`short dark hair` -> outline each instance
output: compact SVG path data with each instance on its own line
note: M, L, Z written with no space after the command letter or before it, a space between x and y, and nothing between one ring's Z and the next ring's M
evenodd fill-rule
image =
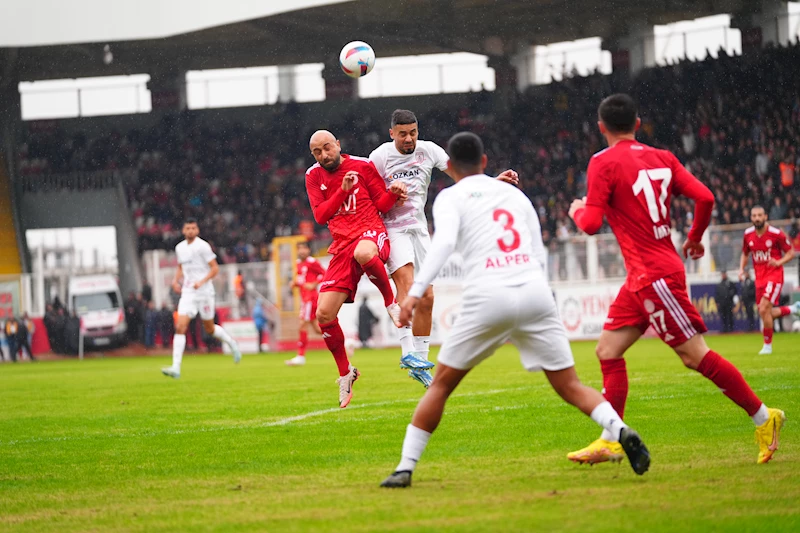
M196 224L197 226L198 222L197 219L194 217L189 217L185 219L183 224L185 225L190 224Z
M750 210L752 211L752 210L756 209L760 209L766 213L766 209L763 206L756 204L757 205L753 205Z
M447 152L450 158L451 164L459 170L464 170L471 169L480 165L484 151L484 146L481 140L476 134L469 132L460 132L451 137L448 143Z
M413 112L409 110L400 109L396 109L392 114L391 119L391 127L393 128L397 125L401 125L414 124L418 122L417 118Z
M310 243L309 245L308 241L299 241L297 244L297 246L303 246L310 249Z
M598 109L598 114L600 119L605 125L609 132L614 133L630 133L635 130L638 113L637 106L633 99L627 94L619 93L605 98L601 103Z

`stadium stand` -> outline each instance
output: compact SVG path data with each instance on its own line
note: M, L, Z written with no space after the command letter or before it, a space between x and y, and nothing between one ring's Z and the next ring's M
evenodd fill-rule
M574 227L566 215L571 198L584 194L587 161L603 146L595 125L596 106L602 97L616 91L630 91L640 102L643 124L639 140L675 151L693 173L710 186L718 199L713 221L720 225L747 221L751 204L765 205L772 219L800 218L800 100L796 89L800 84L800 43L783 48L769 47L743 56L729 57L722 50L717 58L644 70L632 81L623 73L595 75L527 89L505 113L494 108L490 93L473 93L470 105L453 107L443 95L441 107L419 115L423 137L443 144L453 131L468 129L483 135L490 157L490 170L518 169L523 187L538 208L547 242L574 234ZM42 132L30 127L19 149L19 170L29 191L53 186L52 175L136 169L135 178L127 182L127 192L139 238L139 251L173 247L179 238L180 220L189 215L205 221L203 231L227 263L267 260L272 237L297 233L303 222L312 220L304 190L304 171L312 161L307 152L307 136L321 124L298 120L298 104L274 106L271 119L215 129L198 120L194 111L168 116L149 128L93 137L59 130ZM385 116L351 115L339 118L327 127L339 135L345 152L366 155L386 137ZM682 232L691 225L691 210L687 200L677 199L672 206L675 227ZM450 182L443 174L434 179L430 199ZM325 230L316 226L317 238L325 241Z

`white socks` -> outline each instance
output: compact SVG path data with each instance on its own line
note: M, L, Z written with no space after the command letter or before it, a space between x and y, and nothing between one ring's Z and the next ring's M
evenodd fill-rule
M182 358L186 345L186 334L175 334L173 338L173 362L172 367L176 369L180 369Z
M399 338L402 352L402 356L415 352L415 345L411 327L409 326L405 326L399 329Z
M604 428L602 438L609 441L615 442L619 440L620 433L622 429L628 427L614 409L608 401L604 401L593 410L590 415L591 419Z
M423 452L432 434L409 424L403 444L401 461L394 471L414 471L415 467Z
M762 403L758 411L751 417L753 421L756 426L760 426L767 422L769 418L769 414L766 406Z
M232 349L234 348L234 341L226 331L220 326L215 324L214 329L213 337L225 343Z
M418 356L426 360L429 360L429 354L430 336L413 336L414 349L414 353Z

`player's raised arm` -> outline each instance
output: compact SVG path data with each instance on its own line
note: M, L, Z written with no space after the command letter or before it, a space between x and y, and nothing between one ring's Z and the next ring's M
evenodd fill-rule
M368 163L363 167L363 171L360 175L376 208L382 213L386 213L396 204L398 200L405 201L407 197L406 185L401 182L397 181L387 190L382 178L372 163Z
M326 200L321 189L322 184L313 168L306 173L306 190L315 220L319 224L325 224L334 216L348 196L348 192L341 188L331 191L331 197Z
M579 200L574 200L569 211L569 215L574 221L577 227L589 235L596 234L602 226L605 208L609 201L611 193L611 183L607 174L594 157L588 165L587 174L588 189L586 198Z

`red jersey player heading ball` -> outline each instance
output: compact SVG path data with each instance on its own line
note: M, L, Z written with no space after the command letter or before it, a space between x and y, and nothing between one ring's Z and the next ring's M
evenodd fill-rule
M345 408L352 397L352 386L360 374L349 362L345 349L344 336L337 318L339 310L344 303L353 303L361 275L366 274L381 292L386 308L396 326L400 327L398 306L385 269L385 263L389 255L390 245L380 213L384 213L407 198L406 185L397 180L387 191L382 179L368 159L342 154L340 144L332 133L320 129L311 136L309 147L317 163L306 171L306 189L316 222L327 225L334 239L328 251L334 256L321 283L317 309L317 317L326 345L333 355L339 371L339 406Z
M781 291L784 281L784 265L794 258L794 254L790 241L783 231L767 223L767 215L763 207L754 205L751 209L751 221L753 225L744 232L739 274L740 281L744 279L744 270L747 264L748 256L752 254L755 273L756 299L760 316L763 322L763 332L764 344L758 355L768 355L772 353L772 343L774 319L794 313L800 316L800 301L790 306L779 306Z
M755 394L735 367L708 347L701 333L706 331L704 323L688 297L683 264L671 242L671 199L673 192L695 200L694 223L683 246L684 255L697 259L704 254L701 238L710 221L714 198L710 190L687 171L672 153L636 142L635 132L641 124L634 101L628 95L615 94L600 103L598 127L610 146L596 155L589 162L587 198L573 202L569 213L579 228L592 235L601 228L604 214L618 240L628 273L626 281L611 307L596 349L601 364L605 396L622 417L628 392L628 381L624 354L651 325L665 343L672 347L687 367L697 371L710 380L753 419L760 448L758 463L770 461L778 445L778 436L785 417L783 411L767 408ZM568 459L582 463L593 463L620 459L622 450L614 435L604 432L600 439L581 450L568 454Z

